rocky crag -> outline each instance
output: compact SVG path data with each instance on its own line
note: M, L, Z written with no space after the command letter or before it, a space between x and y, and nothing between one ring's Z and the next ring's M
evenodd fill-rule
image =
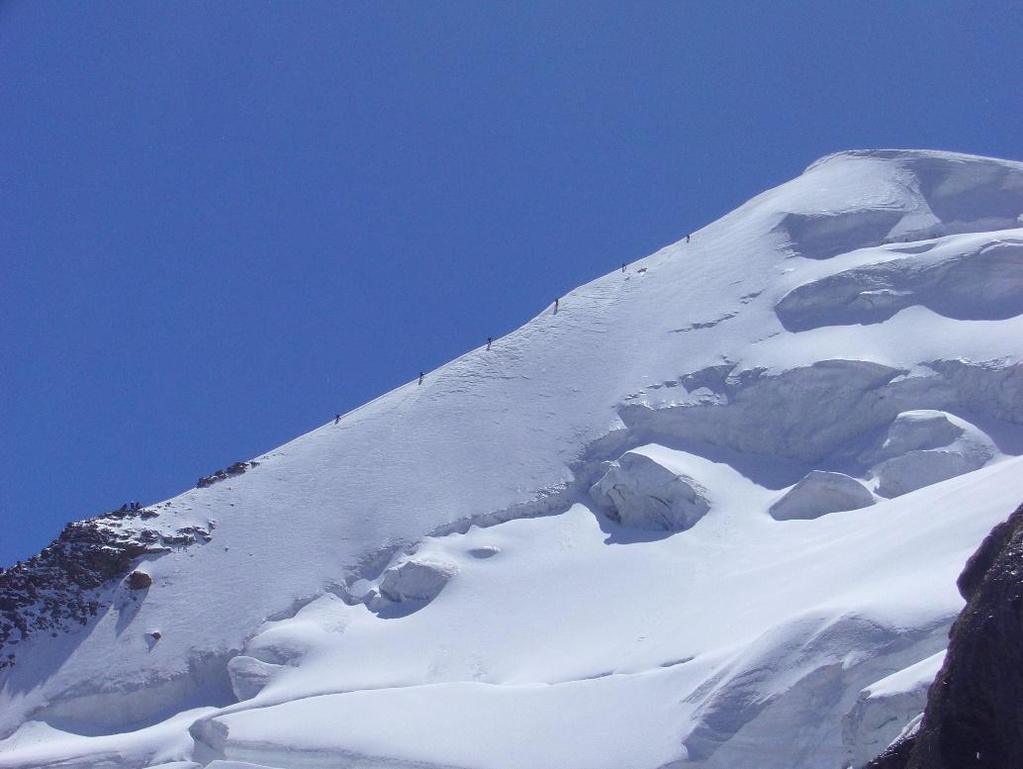
M36 555L9 568L0 568L0 669L14 665L15 647L35 633L45 632L55 635L76 625L86 625L111 598L102 589L124 578L127 589L143 589L147 574L131 571L141 557L209 541L212 527L187 526L167 532L138 523L158 517L156 510L140 508L114 511L86 520L68 523L57 538Z
M1023 765L1023 567L1023 504L1007 520L995 527L966 565L957 585L967 604L950 631L950 641L945 661L928 693L927 705L922 718L905 730L904 735L875 760L868 764L866 769L1004 769Z

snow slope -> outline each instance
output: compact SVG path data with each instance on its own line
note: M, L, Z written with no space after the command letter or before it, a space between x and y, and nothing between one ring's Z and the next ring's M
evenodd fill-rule
M481 348L257 459L250 470L159 504L145 526L210 531L210 541L140 558L154 584L142 592L114 582L97 593L103 609L83 627L25 637L0 682L0 767L142 767L175 760L226 768L231 760L273 767L646 768L673 766L794 769L859 763L893 738L924 701L919 674L944 647L947 628L961 605L954 579L977 543L1023 496L1023 376L1018 343L1023 327L1023 164L937 152L861 151L830 156L681 242L573 291L488 350Z

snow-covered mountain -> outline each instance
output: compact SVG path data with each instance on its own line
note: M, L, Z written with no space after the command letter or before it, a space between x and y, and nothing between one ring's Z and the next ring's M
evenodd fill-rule
M0 767L236 766L238 761L273 767L552 769L812 769L858 765L882 750L923 707L927 685L942 662L948 627L962 605L954 579L985 534L1023 500L1023 164L934 151L860 151L833 155L676 244L572 291L516 331L323 426L166 502L72 526L40 557L0 574Z

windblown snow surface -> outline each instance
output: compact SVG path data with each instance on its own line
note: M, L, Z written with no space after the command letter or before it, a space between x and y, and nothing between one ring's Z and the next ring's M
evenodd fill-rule
M919 712L961 602L954 579L983 536L1023 500L1023 225L1023 163L924 151L856 151L832 155L681 242L572 291L516 331L439 369L261 457L250 471L153 506L160 526L210 529L211 541L141 558L154 582L141 592L115 582L102 595L102 609L87 625L21 641L14 666L0 672L0 768L177 767L556 769L816 769L858 765L882 749Z

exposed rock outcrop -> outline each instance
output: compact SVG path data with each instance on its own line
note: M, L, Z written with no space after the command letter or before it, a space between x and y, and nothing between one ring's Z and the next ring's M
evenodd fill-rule
M258 466L260 462L254 461L236 461L226 468L217 470L209 475L200 477L196 485L197 488L205 488L211 486L215 483L233 477L243 474L250 469Z
M192 526L184 527L170 532L138 526L136 521L155 517L152 510L141 509L126 511L121 510L83 521L69 523L56 539L32 558L0 571L0 669L13 665L15 659L14 646L37 631L56 633L77 625L84 625L97 614L107 598L101 595L100 588L126 576L137 558L143 555L162 552L210 540L210 530ZM143 572L133 572L126 586L135 590L147 587L143 582L152 578Z
M126 583L129 589L134 590L142 590L150 587L153 581L151 575L141 570L135 570L130 573L126 579Z
M1023 567L1023 505L1003 523L996 526L968 562L957 584L967 604L951 629L949 646L945 661L929 691L926 709L918 730L897 741L866 767L870 769L1004 769L1023 765Z

